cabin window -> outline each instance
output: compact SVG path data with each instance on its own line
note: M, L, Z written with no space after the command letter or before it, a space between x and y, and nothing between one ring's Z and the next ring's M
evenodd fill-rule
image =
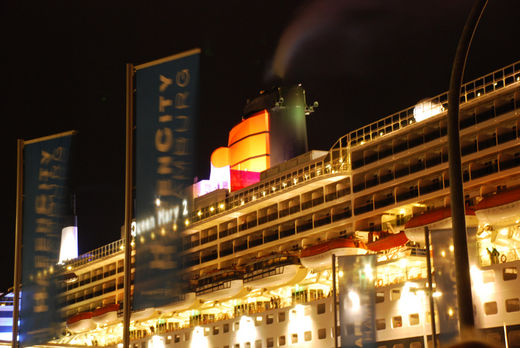
M326 307L325 303L319 303L317 306L317 312L318 314L322 314L325 313L326 309Z
M495 282L495 275L493 270L487 270L482 272L483 281L484 283L488 283Z
M401 295L401 290L399 289L392 289L390 295L391 302L392 301L399 300Z
M312 339L312 332L310 331L305 331L304 334L304 340L307 341L311 341Z
M291 335L291 343L294 344L298 343L298 335L299 334L295 333Z
M240 344L238 343L234 345L234 348L240 348Z
M170 344L171 342L172 337L171 336L167 336L166 340L166 344Z
M250 342L246 342L244 345L245 348L251 348L251 343Z
M190 333L189 332L185 332L184 335L184 341L189 341L190 337Z
M286 342L286 340L285 335L281 335L283 336L279 336L278 343L279 346L285 346Z
M262 348L262 340L260 339L258 340L256 340L255 343L255 348Z
M274 339L271 337L270 337L266 339L266 347L269 348L273 348L274 346Z
M497 314L498 310L497 304L496 301L494 301L490 302L484 303L484 311L486 315L490 315Z
M397 328L402 327L402 317L400 316L394 316L396 317L392 317L392 326L393 328Z
M320 328L322 329L318 329L318 339L325 339L326 337L326 329L324 328Z
M384 292L376 292L376 303L380 303L384 302Z
M210 332L210 328L209 327L205 327L207 328L204 328L204 336L209 336Z
M376 330L382 330L386 329L386 321L383 317L382 319L376 319Z
M219 333L219 326L213 326L213 335L218 335Z
M262 325L263 317L264 316L257 316L255 319L255 326L259 326Z
M284 322L285 320L285 313L286 312L282 311L278 313L278 321L280 322Z
M503 280L506 281L513 280L517 279L517 273L518 271L516 267L505 267L503 270Z
M175 335L174 336L174 343L176 343L180 342L180 336L181 335L177 334Z
M274 316L271 314L267 314L266 317L266 324L268 324L268 325L273 323L274 321Z
M420 321L418 312L413 314L410 314L409 317L410 326L412 326L419 325Z
M226 323L224 324L223 325L223 333L225 333L229 332L229 325L230 324Z
M239 329L239 325L240 323L239 322L235 322L234 325L234 331L238 331Z
M506 299L505 303L506 305L506 311L509 312L513 312L520 311L520 299L518 298L513 298L509 299Z

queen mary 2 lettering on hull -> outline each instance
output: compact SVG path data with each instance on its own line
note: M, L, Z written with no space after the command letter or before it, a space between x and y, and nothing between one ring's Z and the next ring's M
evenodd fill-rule
M143 309L167 304L168 298L184 292L178 273L182 264L177 258L182 247L180 243L180 234L188 223L188 211L186 189L192 182L193 173L193 128L197 118L198 92L198 72L200 50L196 49L136 67L136 183L135 276L133 302L134 309Z
M272 139L290 121L272 121L272 117L294 117L290 120L303 120L292 113L289 91L305 96L302 88L280 88L262 93L245 107L242 121L230 131L227 146L215 151L211 159L212 172L208 181L190 182L185 197L189 214L184 215L182 200L166 201L156 195L155 178L143 194L138 184L137 199L150 205L137 215L134 256L136 260L134 299L143 294L139 272L159 273L161 265L173 263L176 284L149 282L145 291L160 298L162 302L134 308L130 329L133 347L203 348L288 347L327 347L366 344L378 347L425 347L431 345L434 324L436 339L456 336L457 312L449 298L452 287L449 266L454 250L448 239L434 233L451 233L447 148L447 93L441 94L343 135L326 151L307 150L301 136L290 137L298 142L278 161L273 147L283 143ZM460 115L462 164L467 211L468 227L469 251L478 334L500 346L520 346L520 212L514 209L520 202L520 61L464 84ZM123 257L120 240L64 264L78 277L62 285L58 296L64 334L50 343L61 345L94 345L117 348L122 336L121 316L107 315L123 301ZM147 131L151 138L148 150L137 149L150 161L150 165L137 164L137 171L157 172L155 138L161 128L160 144L167 143L166 125L158 124L161 81L158 74L147 92L157 102L148 115L158 123ZM178 244L147 247L163 239L158 212L163 208L165 235L177 228ZM428 254L424 237L425 226L432 233L432 251ZM436 269L429 284L427 255ZM139 262L148 251L152 256L143 265ZM310 108L299 98L304 115ZM333 254L340 261L332 267ZM169 126L175 139L175 126ZM189 95L184 104L192 105Z

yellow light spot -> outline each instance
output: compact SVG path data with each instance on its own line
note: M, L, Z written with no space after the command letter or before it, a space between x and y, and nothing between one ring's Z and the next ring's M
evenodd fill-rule
M446 256L446 254L444 250L441 251L441 256L444 257Z
M185 225L188 226L190 224L189 219L186 219L185 221Z
M155 204L158 208L161 204L161 200L158 198L156 198L155 203Z
M213 212L215 209L212 205L210 208L210 212Z
M448 310L448 314L451 318L453 316L454 312L452 308L449 308Z
M344 274L343 271L340 270L339 273L339 277L343 277Z
M479 91L477 94L477 97L480 97L481 95L481 93Z
M163 237L166 233L166 231L164 227L162 228L161 228L160 232Z
M449 248L449 249L452 253L454 250L454 245L450 245Z
M151 234L151 239L154 240L155 240L156 235L155 234L153 231Z
M220 209L224 209L224 207L225 207L223 203L222 202L219 206Z
M173 224L172 227L173 231L177 231L177 227L178 229L177 224Z
M380 136L383 136L384 134L384 132L382 130L380 133Z
M143 243L145 243L145 239L144 236L141 236L140 238L140 242Z
M199 217L202 215L202 212L199 210L197 214Z
M72 266L68 265L70 266L67 266L67 270L70 270L68 271L72 270Z

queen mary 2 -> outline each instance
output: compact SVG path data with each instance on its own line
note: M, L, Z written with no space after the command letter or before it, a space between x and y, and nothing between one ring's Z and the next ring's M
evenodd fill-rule
M133 348L151 347L186 348L334 347L339 345L336 328L341 325L334 301L333 286L346 276L332 267L332 255L377 255L375 275L369 280L375 288L375 315L373 325L378 347L425 347L432 339L432 317L438 332L443 320L457 315L453 309L441 306L440 279L435 271L432 286L428 283L427 253L423 231L427 226L433 235L438 230L451 228L449 190L447 130L447 92L431 98L343 135L326 151L308 150L305 116L315 108L307 106L303 87L297 86L265 91L246 105L241 121L230 131L227 145L217 149L211 154L211 177L191 186L193 210L183 237L182 253L185 289L166 306L133 313L130 329ZM467 83L462 87L460 119L463 181L471 243L470 257L476 324L482 335L502 346L520 347L520 209L520 141L519 126L520 104L520 61ZM66 262L60 297L63 335L50 343L57 345L91 345L117 347L122 341L123 261L122 239ZM452 247L441 250L433 244L433 262L452 253ZM429 297L435 302L435 314L430 313Z

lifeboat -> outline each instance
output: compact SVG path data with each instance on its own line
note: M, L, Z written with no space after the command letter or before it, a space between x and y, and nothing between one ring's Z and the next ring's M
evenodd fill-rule
M100 308L97 309L92 312L92 319L95 323L100 325L109 324L113 323L118 321L118 318L117 313L119 309L119 304L111 304L104 307Z
M424 228L427 227L431 231L433 230L452 229L451 211L451 207L447 207L426 212L421 215L415 216L405 224L405 233L407 238L412 241L421 243L425 243L424 234ZM474 210L466 208L465 212L466 218L466 227L474 227L478 225Z
M365 245L362 241L353 239L337 238L326 242L311 246L301 251L300 256L300 261L303 266L310 269L318 269L331 266L331 257L334 253L336 256L357 255L361 255L366 254L367 250Z
M520 219L520 188L513 190L500 192L492 196L485 198L474 207L475 212L478 219L481 223L488 224L499 227L511 225L517 223Z
M141 310L137 310L139 311L132 312L131 316L131 320L134 321L141 321L146 320L152 317L156 312L156 308L150 307L152 308L148 308Z
M74 333L79 333L94 329L96 325L92 319L93 312L85 312L73 316L68 319L66 325L69 330Z
M196 297L202 301L220 301L243 295L247 292L243 285L243 272L233 269L225 269L223 270L218 270L203 276L198 279L196 289Z
M381 238L374 242L367 244L367 249L376 252L386 250L405 245L409 240L404 231L396 234L389 234L387 237Z
M166 305L159 308L161 311L166 312L180 311L181 310L187 309L192 306L195 302L196 298L196 293L194 292L188 292L183 294L170 303Z
M305 278L308 272L306 268L302 267L297 256L277 253L252 261L246 265L246 272L244 275L244 285L254 289L263 288L274 288L300 282Z

